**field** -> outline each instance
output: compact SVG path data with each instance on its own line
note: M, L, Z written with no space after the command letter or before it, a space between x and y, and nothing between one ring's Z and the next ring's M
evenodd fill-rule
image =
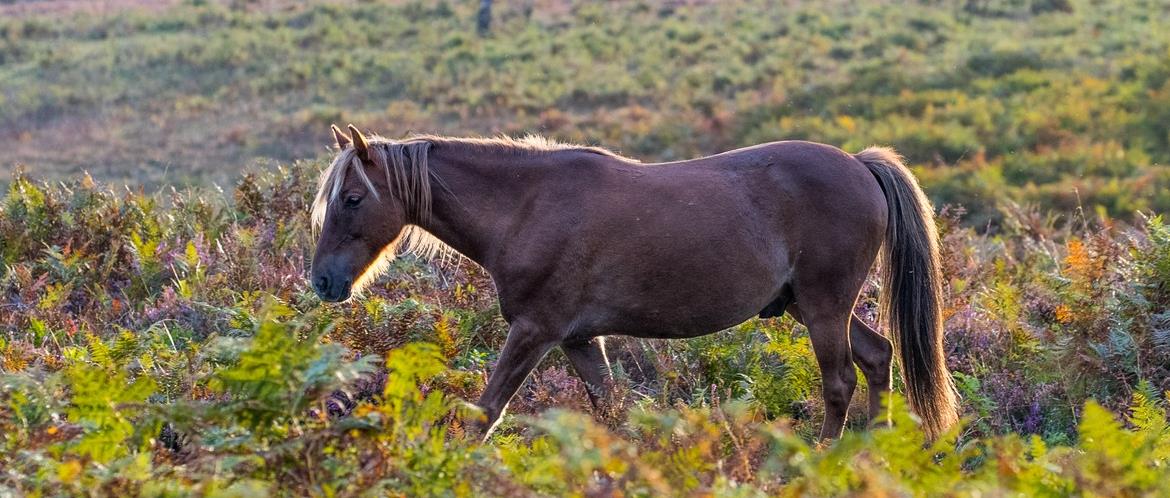
M896 2L621 2L602 4L539 0L497 3L490 35L475 35L475 2L170 2L108 2L103 10L77 10L73 2L0 2L0 72L0 264L0 496L355 496L359 495L804 496L1163 496L1170 493L1170 226L1157 214L1170 211L1170 55L1170 4L1158 2L1019 0ZM866 429L863 387L856 393L846 437L827 446L814 440L822 412L818 372L805 330L790 319L755 320L711 336L685 341L612 340L617 400L605 413L592 413L583 387L558 351L547 357L518 395L489 444L469 441L463 428L506 334L489 278L472 263L402 257L364 299L325 306L305 284L313 244L307 210L331 142L328 124L351 122L390 137L414 131L458 135L532 132L602 146L645 160L673 160L786 137L824 141L854 151L876 142L905 153L937 207L943 243L948 361L963 397L963 426L928 445L898 395L890 399L893 427ZM857 309L873 321L878 290L868 285Z

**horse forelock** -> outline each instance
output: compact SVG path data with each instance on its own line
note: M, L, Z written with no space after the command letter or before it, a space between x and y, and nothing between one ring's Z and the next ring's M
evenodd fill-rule
M380 201L384 196L401 202L409 217L409 223L397 239L390 246L390 250L380 255L362 280L368 281L386 267L381 261L393 257L398 249L426 258L450 256L456 252L417 224L429 222L432 208L431 180L434 176L429 167L428 153L431 144L428 140L413 139L397 142L374 136L369 139L369 161L385 176L385 183L392 191L380 192L367 174L361 160L353 147L346 147L337 154L326 169L320 175L317 192L311 210L312 227L315 235L319 235L330 205L338 199L350 172L354 172L375 198Z

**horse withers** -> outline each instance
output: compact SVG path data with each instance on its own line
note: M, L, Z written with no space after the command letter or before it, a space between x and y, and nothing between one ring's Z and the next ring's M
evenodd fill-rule
M892 356L898 351L909 403L932 437L956 422L956 393L943 354L938 244L931 206L910 172L890 148L870 148L853 155L828 145L799 141L768 143L687 161L646 165L599 148L565 145L534 137L482 139L417 136L397 141L365 136L351 125L348 135L333 127L340 151L323 174L312 215L319 238L312 264L311 284L323 301L344 301L373 279L401 249L419 252L454 251L481 265L493 278L509 333L479 404L486 417L486 436L526 377L551 348L559 346L585 384L595 405L601 400L610 372L602 338L610 334L649 338L687 338L713 333L757 316L789 314L806 326L821 371L825 413L821 436L832 439L841 435L856 382L855 363L866 376L870 418L882 421L882 393L890 391ZM889 341L852 313L867 274L879 256L883 257L882 316L891 331Z

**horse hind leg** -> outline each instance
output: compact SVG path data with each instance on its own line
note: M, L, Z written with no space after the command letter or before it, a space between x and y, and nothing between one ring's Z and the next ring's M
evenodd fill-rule
M822 391L825 407L825 416L820 435L822 439L834 439L840 437L843 431L849 404L857 382L856 374L853 368L848 330L848 317L836 313L817 317L808 322L809 332L815 355L822 372Z
M892 377L891 368L893 353L892 343L855 315L851 316L850 333L853 360L860 369L866 378L868 397L868 411L871 424L889 423L888 413L882 414L882 396L891 390L891 381Z
M789 313L808 328L810 340L822 375L822 392L825 408L825 414L820 435L822 440L834 439L840 437L844 429L848 408L857 383L856 373L853 366L849 329L851 313L851 306L843 306L829 301L822 304L815 301L802 300L800 310L794 305L788 308Z

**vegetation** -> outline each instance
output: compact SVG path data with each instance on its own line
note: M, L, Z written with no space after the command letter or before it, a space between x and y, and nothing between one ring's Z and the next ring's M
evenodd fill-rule
M495 4L490 35L473 35L477 2L234 5L194 2L169 9L53 22L25 15L0 20L0 149L33 172L12 174L0 202L0 495L67 496L631 495L636 496L1040 495L1149 496L1170 495L1170 224L1152 213L1167 210L1170 35L1159 29L1170 9L1156 2L981 1L773 7L761 3L570 5L551 1ZM611 340L617 374L615 407L595 415L566 360L555 352L533 374L488 445L469 440L463 428L506 334L488 276L467 261L430 262L403 257L364 300L323 306L304 282L312 244L307 212L322 159L263 168L234 180L229 190L108 187L131 177L148 184L226 181L251 157L297 158L323 151L329 123L348 120L394 136L413 129L453 134L540 131L565 139L603 144L642 158L668 160L776 138L810 138L857 149L872 142L892 144L908 155L941 208L948 360L963 396L964 425L928 444L898 397L891 397L892 427L865 429L864 391L855 394L847 436L828 446L813 441L821 414L818 371L805 330L788 319L755 320L714 335L687 341ZM862 318L873 320L877 291L870 286L857 306Z
M603 145L645 160L673 160L778 139L808 139L836 144L853 151L874 143L893 145L915 164L936 202L966 205L969 223L982 226L999 218L996 204L1005 199L1069 211L1077 208L1130 220L1136 210L1170 209L1170 35L1170 5L1159 1L955 0L904 2L794 2L778 8L771 2L614 2L609 5L545 0L497 4L490 37L474 35L478 1L440 2L189 2L172 9L85 16L67 22L27 14L0 20L0 150L5 150L4 169L21 162L51 178L69 178L86 169L98 179L155 186L212 181L228 186L251 158L298 159L323 153L330 123L352 122L391 137L414 131L457 135L540 132L557 138Z
M943 212L949 358L964 398L965 425L923 451L924 438L896 397L894 428L863 431L864 395L856 396L850 434L827 449L811 444L821 411L818 373L806 333L787 319L756 320L719 334L689 341L614 340L610 354L619 360L618 406L595 421L586 414L586 394L561 357L550 357L513 403L512 414L488 446L465 440L463 422L505 335L487 276L466 262L431 265L407 258L396 263L392 277L361 301L323 307L303 282L311 244L306 210L319 162L243 178L228 201L183 191L166 196L109 192L87 178L57 187L16 177L0 210L0 308L0 369L0 488L23 495L243 495L260 492L344 497L361 493L487 495L590 493L835 495L847 492L1068 494L1131 495L1167 493L1170 443L1164 392L1170 388L1170 228L1155 216L1139 227L1055 228L1050 219L1025 211L1006 212L1004 235L986 235L962 226L952 211ZM875 296L868 290L858 312L872 318Z

